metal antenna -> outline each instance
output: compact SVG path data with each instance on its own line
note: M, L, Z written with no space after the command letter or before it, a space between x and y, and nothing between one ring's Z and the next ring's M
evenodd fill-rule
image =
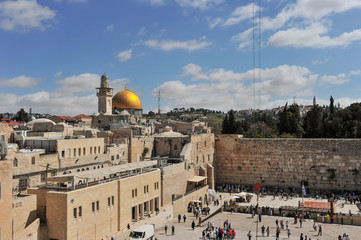
M160 116L161 115L160 104L160 95L161 97L160 93L160 89L158 92L158 115Z

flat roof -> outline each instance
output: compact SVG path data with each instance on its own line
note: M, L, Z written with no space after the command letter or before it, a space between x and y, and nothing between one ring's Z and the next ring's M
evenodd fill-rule
M207 177L201 176L195 176L190 179L188 179L188 182L200 182L204 180L205 179L207 179Z
M78 182L79 180L90 179L98 179L98 178L102 180L104 177L108 177L113 174L135 170L149 167L153 167L157 165L157 160L152 160L154 161L147 161L130 163L104 168L98 169L94 169L85 171L70 173L62 175L47 178L47 181L52 182L63 182L63 183L72 181L77 180L74 182Z

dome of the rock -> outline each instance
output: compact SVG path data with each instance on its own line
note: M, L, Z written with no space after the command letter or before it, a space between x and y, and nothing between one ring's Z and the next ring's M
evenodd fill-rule
M112 108L115 109L133 109L142 110L142 104L138 96L133 92L127 89L123 89L125 90L120 91L113 97L112 102Z

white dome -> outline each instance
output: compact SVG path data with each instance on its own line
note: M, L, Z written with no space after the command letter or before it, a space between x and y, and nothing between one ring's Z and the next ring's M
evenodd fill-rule
M49 122L54 124L55 126L55 122L51 121L53 120L42 118L38 118L40 119L36 119L31 121L27 123L27 126L32 126L36 123L49 123Z

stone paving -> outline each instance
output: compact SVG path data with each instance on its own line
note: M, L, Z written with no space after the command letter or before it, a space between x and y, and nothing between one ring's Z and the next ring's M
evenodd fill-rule
M253 235L252 239L256 239L256 232L257 218L252 218L250 214L233 213L223 212L216 215L204 222L201 227L196 227L194 231L191 228L191 222L196 220L192 213L187 213L187 221L183 224L183 218L180 224L177 218L167 221L168 231L166 235L164 231L164 227L156 229L155 235L157 239L201 239L202 235L202 231L206 228L208 222L214 222L216 227L222 227L224 221L228 220L236 232L236 239L248 239L247 234L250 229ZM276 219L290 222L289 223L289 227L291 231L291 235L290 239L300 239L300 234L302 233L306 236L311 237L311 239L326 240L337 239L338 235L342 235L343 233L347 233L351 240L361 240L361 226L355 226L335 224L328 224L322 223L323 232L323 236L317 236L317 232L313 231L313 220L306 220L303 224L302 228L300 228L299 224L293 224L293 218L282 217L278 216L270 216L262 215L262 221L258 226L258 239L275 239L276 224L275 223ZM264 197L260 197L259 202L260 206L267 206L277 208L281 206L298 206L298 202L303 200L300 198L294 198L286 200L278 197L274 199L273 196L268 196ZM343 207L340 201L334 205L336 212L348 213L350 209L353 214L358 212L357 207L354 205L348 204ZM261 236L261 225L270 226L270 237L265 237ZM228 201L234 196L224 193L220 193L223 199L222 202L226 200ZM254 205L258 202L256 196L254 196L250 203L241 203L241 205ZM286 230L281 230L280 239L288 239L287 236ZM304 198L304 201L328 201L324 199L318 199ZM175 225L175 235L171 235L171 226ZM217 208L216 206L210 205L211 212ZM316 223L317 227L321 223Z

